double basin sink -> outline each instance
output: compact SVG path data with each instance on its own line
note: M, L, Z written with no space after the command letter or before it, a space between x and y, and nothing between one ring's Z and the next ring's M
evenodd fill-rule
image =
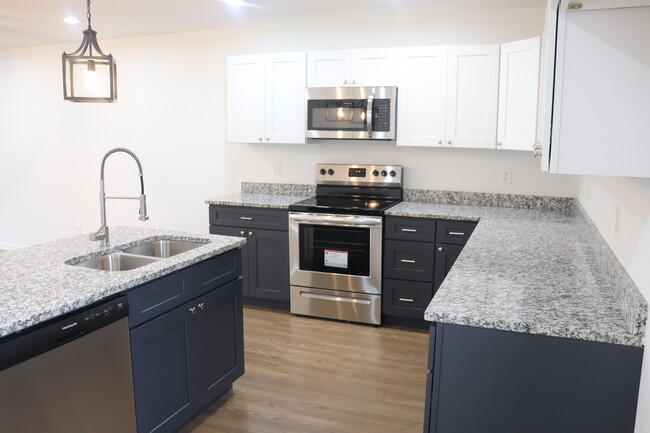
M116 252L100 256L73 264L73 266L108 271L125 271L135 269L176 255L200 247L206 242L196 241L164 240L157 240L138 245Z

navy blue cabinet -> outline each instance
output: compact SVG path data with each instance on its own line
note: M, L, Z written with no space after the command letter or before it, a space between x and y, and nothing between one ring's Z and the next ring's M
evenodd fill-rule
M388 216L386 220L384 234L383 283L382 312L387 320L403 325L427 326L423 319L424 312L435 293L442 283L476 226L476 222L469 221L438 220L423 218L399 217ZM419 322L391 321L392 318L414 319Z
M242 293L241 295L241 250L238 249L208 260L134 289L126 294L136 306L130 319L134 387L138 433L155 433L177 432L200 412L232 387L232 383L244 373Z
M490 433L513 432L540 433L633 433L643 353L643 348L449 324L438 323L431 326L424 427L424 433Z
M288 304L290 296L289 281L288 211L281 209L267 209L210 205L210 233L214 234L245 237L248 244L244 247L243 270L243 280L242 291L248 302L253 299L272 301L279 301Z

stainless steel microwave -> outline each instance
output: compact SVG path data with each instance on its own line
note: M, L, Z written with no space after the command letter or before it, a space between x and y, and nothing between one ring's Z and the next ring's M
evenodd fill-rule
M335 139L392 140L396 138L396 119L397 87L336 87L334 88L308 88L306 92L306 138Z

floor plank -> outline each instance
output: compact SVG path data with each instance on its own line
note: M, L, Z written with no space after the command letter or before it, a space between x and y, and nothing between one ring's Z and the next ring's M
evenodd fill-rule
M181 433L286 433L290 432L311 433L418 433L422 431L426 372L428 334L424 331L387 327L378 327L295 316L288 313L251 307L244 307L245 345L245 375L235 382L232 390L195 420Z

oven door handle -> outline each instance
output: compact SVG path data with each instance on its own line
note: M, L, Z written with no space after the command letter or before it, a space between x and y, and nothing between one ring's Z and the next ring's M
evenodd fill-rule
M347 218L341 218L329 216L316 216L290 215L290 222L295 223L305 223L317 225L330 225L350 227L354 227L369 228L381 226L381 218L353 218L355 219Z
M369 305L371 300L364 298L350 297L346 296L334 295L313 293L305 291L306 292L301 291L300 296L307 298L319 299L322 300L343 302L352 303L356 303Z

